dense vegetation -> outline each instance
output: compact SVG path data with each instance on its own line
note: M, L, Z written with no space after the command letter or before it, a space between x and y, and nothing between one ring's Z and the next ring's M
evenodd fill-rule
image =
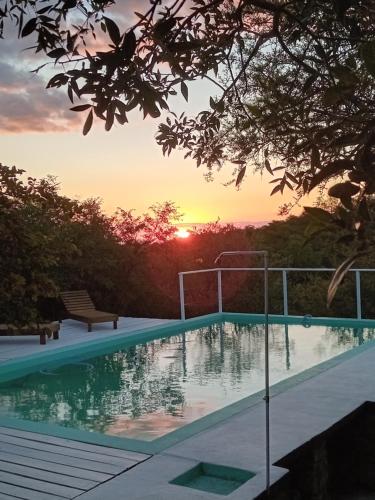
M326 230L309 239L309 233L314 233L318 219L323 215L320 209L313 209L298 217L294 217L259 228L248 227L244 229L213 223L196 230L186 241L173 237L180 215L174 204L169 202L151 207L148 213L137 217L132 211L119 209L114 215L108 216L102 210L98 200L91 199L80 202L61 195L55 179L49 178L40 180L24 177L24 171L0 165L0 241L2 256L0 262L0 322L25 323L43 318L54 319L58 318L60 306L57 299L59 290L87 288L98 307L126 316L179 317L178 271L214 267L214 258L223 250L268 249L272 267L335 267L349 252L343 228L341 242L337 243L339 232L330 220L325 221ZM291 273L289 277L289 313L296 314L351 316L355 314L354 285L352 274L346 277L330 309L326 309L326 290L330 275ZM262 276L260 272L226 272L223 277L224 307L227 311L262 312ZM186 305L188 315L203 314L217 310L217 286L214 272L186 278ZM375 318L375 306L371 300L375 293L372 276L362 276L364 314ZM281 274L274 272L271 277L271 312L282 313ZM225 264L230 266L257 265L258 262L239 257ZM375 264L365 255L359 265L370 267Z

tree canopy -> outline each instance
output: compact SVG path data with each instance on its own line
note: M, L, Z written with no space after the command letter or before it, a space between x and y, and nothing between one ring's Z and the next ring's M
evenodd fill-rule
M146 117L162 118L156 138L166 155L176 148L186 149L186 154L207 167L209 175L226 162L234 166L233 183L240 185L249 166L267 170L274 176L272 193L295 190L297 202L302 195L318 188L322 189L340 175L343 180L329 187L329 195L341 201L341 214L335 220L352 232L356 254L368 247L373 228L368 205L369 198L375 193L374 165L375 161L374 98L375 86L375 8L372 0L152 0L145 2L143 11L135 13L137 21L125 24L118 21L121 4L111 0L6 0L0 12L0 33L5 37L8 22L17 24L19 37L30 38L37 53L44 53L57 70L47 87L65 87L74 110L87 114L82 133L88 134L95 117L104 120L106 130L110 130L115 122L125 124L132 109L139 108ZM177 115L170 107L170 97L180 93L188 101L190 82L207 78L216 87L207 109L201 110L197 116Z

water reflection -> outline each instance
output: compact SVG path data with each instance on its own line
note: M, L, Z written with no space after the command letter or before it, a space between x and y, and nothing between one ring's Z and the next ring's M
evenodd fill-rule
M57 423L61 425L108 434L150 440L165 434L214 411L262 389L264 381L264 329L262 325L244 325L232 323L219 323L170 337L156 340L52 370L44 370L4 384L0 385L0 405L2 414L29 420ZM307 329L299 325L270 325L270 353L271 383L274 383L374 338L374 330L313 326Z

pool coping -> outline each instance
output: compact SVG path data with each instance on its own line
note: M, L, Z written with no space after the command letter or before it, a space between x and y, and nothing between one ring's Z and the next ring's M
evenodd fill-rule
M0 382L5 382L33 372L43 364L43 368L48 368L51 364L55 367L73 360L81 360L101 354L118 346L129 346L165 336L171 336L190 329L208 325L220 321L230 321L240 323L264 323L264 315L259 314L215 313L183 321L177 320L162 326L156 326L124 334L109 335L105 338L83 341L79 345L69 346L46 353L35 354L4 362L0 366ZM262 390L213 412L201 418L152 441L146 441L109 435L66 427L54 424L24 420L8 417L0 417L0 426L8 427L75 440L83 442L149 454L156 454L249 408L261 402L264 392ZM271 387L271 398L303 382L375 346L375 339L345 352L277 383ZM295 316L270 315L269 319L271 324L302 324L304 319L309 322L304 326L316 325L366 328L375 326L375 320L358 320L347 318L318 318Z

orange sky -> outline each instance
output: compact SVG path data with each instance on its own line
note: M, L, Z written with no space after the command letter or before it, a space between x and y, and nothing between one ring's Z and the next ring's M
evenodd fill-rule
M93 132L84 138L78 130L67 133L33 133L29 132L0 136L1 160L4 164L13 165L26 169L29 174L38 177L50 174L55 175L60 179L62 192L70 196L84 198L92 196L102 198L104 209L110 212L120 206L125 209L133 208L138 212L144 211L152 204L169 200L174 201L185 215L184 222L206 222L216 220L219 216L222 221L261 221L276 218L279 204L288 200L289 196L268 196L272 186L268 185L269 177L249 174L239 192L233 186L226 187L222 184L230 178L231 167L224 169L216 178L214 182L206 182L203 176L204 168L197 169L193 161L183 159L183 152L172 153L169 158L163 157L160 149L154 142L155 123L151 121L138 121L127 126L117 128L108 133L103 131L99 122Z
M217 175L214 182L207 183L203 177L204 167L197 169L193 160L183 160L183 152L173 152L169 158L164 157L154 139L158 123L150 119L143 121L140 113L134 111L130 123L122 127L117 125L109 133L104 131L103 123L96 123L89 135L83 138L77 114L69 111L70 103L63 91L45 90L45 75L34 75L29 72L36 64L31 52L22 52L20 43L11 38L0 41L3 50L0 54L0 162L25 169L29 175L40 177L49 174L58 176L63 194L82 199L89 197L101 197L105 211L112 212L119 206L125 209L134 209L140 213L156 202L173 201L184 214L184 223L215 221L218 217L225 222L251 222L271 220L277 217L279 204L289 201L291 194L269 196L272 186L268 184L269 176L248 175L240 190L222 185L232 177L230 166ZM183 110L192 115L203 109L209 109L209 97L216 94L209 84L199 82L189 85L189 105L180 99L172 102L173 109L178 112Z

